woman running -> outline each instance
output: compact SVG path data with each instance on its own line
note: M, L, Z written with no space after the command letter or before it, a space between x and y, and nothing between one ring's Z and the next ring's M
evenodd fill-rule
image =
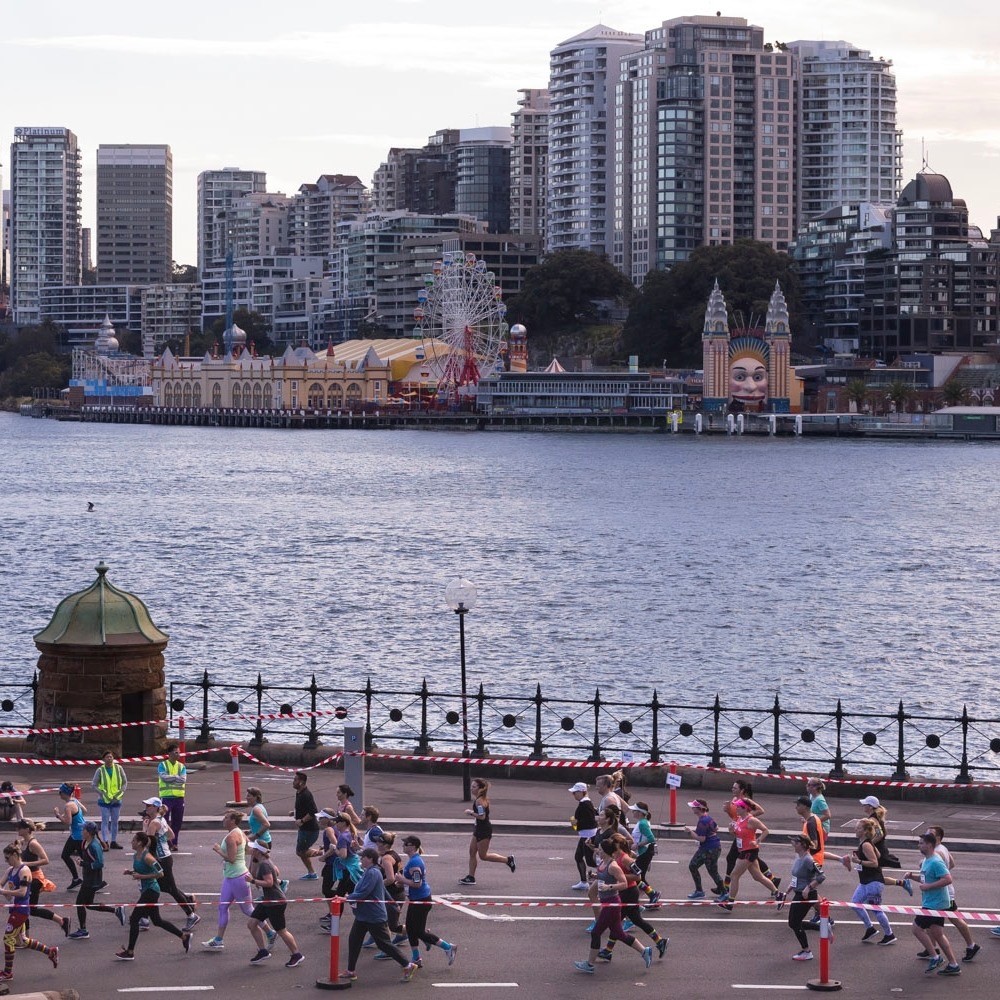
M490 817L490 805L488 797L489 782L481 778L473 778L471 782L471 790L473 798L473 808L464 810L466 814L475 817L474 827L469 847L469 873L458 881L463 885L476 885L475 874L480 861L506 864L512 873L517 869L513 855L504 856L489 850L493 829Z
M639 887L648 897L647 906L651 909L658 908L661 893L649 884L648 871L656 851L656 840L650 823L651 812L647 803L638 800L635 805L629 806L629 811L636 816L636 822L632 829L633 854L640 870L641 876Z
M387 897L386 901L387 921L388 928L393 934L392 944L397 945L408 939L401 922L402 904L405 898L405 890L398 878L403 868L403 863L398 853L393 849L396 834L384 830L376 845L379 856L379 865L382 872ZM373 957L377 960L388 959L388 955L379 952Z
M574 859L580 879L570 888L582 891L590 889L586 871L594 865L593 854L588 842L597 832L597 815L595 807L589 797L586 783L577 782L569 789L578 804L571 820L571 824L578 838Z
M730 827L734 835L734 841L737 847L737 858L733 869L727 898L719 904L728 911L732 910L738 894L740 881L744 873L749 872L752 878L767 889L771 894L772 898L776 898L778 893L776 883L763 874L759 862L759 844L769 835L769 830L751 811L750 803L742 799L736 799L732 804L735 817Z
M336 791L337 807L336 811L347 815L352 825L355 829L361 825L362 820L350 800L355 794L354 790L348 784L340 784Z
M596 866L596 859L598 850L604 849L605 856L611 854L609 842L616 834L627 836L621 830L620 817L616 806L609 804L600 810L597 815L597 833L589 840L589 847ZM601 914L601 908L599 904L598 882L592 877L588 877L588 897L593 909L594 919L586 929L591 934Z
M732 787L733 798L722 808L731 821L735 819L735 802L740 798L747 803L751 814L759 819L765 812L764 808L753 800L751 783L737 778ZM727 892L717 898L715 902L724 902L728 895L732 874L737 861L738 847L735 839L730 846L726 859L726 872L723 883ZM758 857L758 862L761 872L777 887L781 881L781 877L775 877L764 860Z
M826 879L822 869L818 867L811 852L812 842L808 836L804 834L792 837L792 843L795 855L788 889L794 894L788 913L788 924L799 944L800 949L792 958L797 961L811 961L813 957L805 931L810 925L804 919L818 898L817 888Z
M254 842L271 845L270 821L267 810L263 804L263 795L261 789L255 787L247 788L246 796L250 811L248 815L249 839Z
M251 849L254 866L254 873L247 872L245 878L250 885L261 887L263 895L254 907L247 925L258 949L249 964L259 964L271 958L270 945L274 935L280 937L290 951L290 958L285 964L285 968L295 968L304 961L304 956L299 950L297 943L286 925L287 900L280 886L281 880L280 872L270 857L270 844L253 840L246 845Z
M600 909L598 917L591 930L590 954L588 959L574 962L574 967L583 973L594 974L596 960L600 952L603 933L608 930L611 940L620 940L640 954L647 968L651 966L653 950L651 946L643 948L632 935L625 932L622 926L622 902L620 893L627 888L627 881L620 867L613 859L614 846L606 841L603 847L598 847L595 851L596 868L594 881L596 885Z
M408 905L405 920L405 926L411 950L411 962L418 967L422 967L418 945L423 942L427 949L438 946L445 952L449 966L453 965L457 955L458 945L447 942L426 930L426 924L432 905L431 887L426 877L426 867L421 856L421 839L414 835L409 835L402 841L408 857L397 880L408 889Z
M38 828L30 819L24 818L17 822L17 841L21 849L21 862L30 869L32 879L29 890L30 907L29 911L31 916L56 922L67 937L70 932L71 919L56 914L51 910L38 905L42 884L45 879L44 867L50 863L47 853L35 835Z
M178 888L173 874L174 860L169 844L174 835L165 818L166 808L158 796L144 800L144 832L149 836L154 848L153 852L162 869L163 875L158 879L161 891L170 896L179 904L187 919L184 929L190 931L200 922L201 918L195 912L194 898Z
M55 969L58 965L58 947L50 947L26 936L25 928L29 919L31 870L22 862L20 845L13 843L3 849L4 862L9 866L0 883L0 892L9 902L9 909L4 936L4 967L0 974L0 982L13 980L13 968L16 949L26 949L42 952L49 958Z
M71 890L80 887L81 881L74 859L80 855L85 808L74 796L74 786L68 783L64 783L59 786L59 795L63 802L63 807L54 807L55 815L69 831L61 856L72 877L67 889Z
M878 822L871 818L858 820L856 827L858 846L852 854L845 855L842 860L846 867L851 867L852 859L859 878L859 884L852 897L852 903L880 907L886 880L882 869L876 842L879 832ZM868 910L856 905L854 911L865 927L861 943L876 943L872 940L878 932L873 924ZM887 916L881 909L876 909L875 916L884 935L877 943L881 945L894 945L897 940ZM891 880L893 884L901 884L912 896L912 889L907 880Z
M606 844L613 852L613 859L622 871L627 883L626 888L621 891L620 896L622 908L623 928L625 919L630 920L635 927L642 931L652 940L660 958L662 959L669 943L669 938L660 936L653 926L646 921L639 903L640 899L641 867L632 850L632 844L620 834L615 834ZM615 939L610 939L607 946L598 953L598 958L607 961L611 961Z
M697 818L696 827L686 827L689 834L699 845L689 863L689 870L696 889L686 897L690 900L704 899L706 894L703 889L699 869L704 865L707 874L713 881L715 895L720 898L727 892L718 872L718 860L721 854L721 841L718 835L718 824L709 814L709 806L706 800L696 799L686 803Z
M223 818L223 826L226 832L219 844L213 844L212 849L222 859L223 877L220 893L217 934L211 939L203 943L204 947L215 950L224 948L224 937L228 923L230 906L235 902L247 918L252 916L253 908L247 876L246 851L247 839L240 826L245 814L235 811L227 811Z
M129 936L126 948L118 951L115 956L119 961L132 961L140 930L140 920L144 915L156 926L179 938L185 952L190 952L191 932L183 931L171 922L163 919L158 902L160 894L158 878L162 873L162 868L151 851L151 839L144 833L135 833L132 838L133 857L131 869L124 871L125 875L140 883L139 899L129 919Z
M96 893L106 884L103 878L105 860L102 842L98 834L98 825L93 822L86 822L83 828L83 837L81 855L83 884L79 888L76 900L77 915L79 928L68 936L76 940L86 939L90 936L86 926L88 910L112 913L124 927L125 922L125 907L94 903Z

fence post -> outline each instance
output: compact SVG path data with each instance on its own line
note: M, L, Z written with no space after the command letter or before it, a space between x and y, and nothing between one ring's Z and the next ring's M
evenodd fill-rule
M186 758L186 743L185 720L184 716L180 714L178 721L178 751L180 760L184 762Z
M533 700L535 707L535 735L533 747L528 759L541 759L545 756L542 738L542 730L541 711L544 699L543 698L539 682L536 686L536 693Z
M904 726L906 715L903 706L902 700L900 700L896 715L897 723L897 741L898 745L897 754L896 768L892 776L893 780L904 781L908 779L905 763L904 738Z
M714 730L712 755L710 761L710 766L715 767L721 767L722 763L719 739L719 729L722 710L718 692L714 702L713 711L713 726Z
M254 687L256 694L257 709L256 713L258 717L256 723L253 736L250 741L250 746L261 747L265 742L264 737L263 722L261 718L262 712L262 698L264 687L261 674L258 673L257 681Z
M207 744L211 738L208 715L209 715L208 704L210 685L209 676L206 668L201 682L202 692L202 724L196 742L200 744Z
M957 783L967 784L972 782L972 777L969 771L967 748L968 739L969 719L967 705L963 705L963 709L961 722L962 726L962 750L961 765L959 773L954 780Z
M373 689L371 685L371 678L369 674L366 680L365 693L366 714L365 737L365 748L366 752L370 752L373 748L374 744L371 726L371 708L373 697Z
M835 757L832 768L828 775L832 778L843 778L846 773L842 756L842 729L844 714L842 707L842 703L839 698L834 716L836 733L836 740Z
M318 688L315 675L313 673L309 689L310 697L310 724L307 739L303 746L304 749L315 749L321 744L318 737L317 714L317 700Z
M477 734L475 744L475 752L477 756L486 756L486 749L483 728L483 718L485 698L484 686L481 681L476 698L478 714Z
M426 754L430 752L427 716L427 706L429 693L425 677L422 682L421 689L419 695L421 702L421 726L419 740L417 746L417 753L422 754Z
M652 734L650 760L653 763L658 763L660 759L658 723L658 713L661 706L660 705L655 687L650 705L652 714Z
M33 675L31 683L32 697L32 728L35 728L37 724L37 695L39 683L37 669ZM34 734L30 734L29 739L33 739Z
M773 720L773 745L771 761L767 771L771 773L779 774L783 772L780 749L780 720L781 712L778 693L776 693L772 710Z
M594 733L591 753L587 760L595 762L601 760L601 751L599 735L599 718L601 703L599 688L595 690L595 696L593 700L594 714Z

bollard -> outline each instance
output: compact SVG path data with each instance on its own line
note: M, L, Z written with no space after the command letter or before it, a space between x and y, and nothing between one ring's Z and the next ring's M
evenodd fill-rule
M820 979L807 980L807 986L810 990L827 992L838 991L842 989L842 982L829 979L829 953L831 937L829 913L829 901L824 898L820 900Z
M179 759L183 762L185 761L186 753L185 721L182 714L178 721L178 731L179 729L178 743Z
M671 785L669 795L669 822L671 826L677 825L677 791L675 786ZM677 763L672 761L668 769L670 774L677 774Z
M342 907L342 898L334 897L329 901L330 913L330 955L329 978L325 980L317 980L315 984L317 988L325 990L341 990L350 988L352 984L349 980L340 980L339 963L340 936L339 932Z
M75 784L73 790L73 798L80 802L82 798L81 788L79 784Z
M238 807L248 805L242 798L241 786L239 756L240 758L240 746L235 744L230 746L231 761L232 765L234 798L232 802L226 804L232 807Z

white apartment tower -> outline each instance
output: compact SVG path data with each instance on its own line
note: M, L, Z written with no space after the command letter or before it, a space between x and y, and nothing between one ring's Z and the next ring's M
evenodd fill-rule
M41 323L41 290L47 287L79 284L81 276L81 157L75 133L64 127L19 127L15 129L10 161L11 213L10 275L13 318L19 326Z
M262 171L243 170L237 167L205 171L198 175L198 216L197 220L198 262L199 274L203 274L206 269L224 263L228 250L232 248L236 257L240 255L239 248L232 245L232 208L235 201L247 194L266 192L266 173Z
M677 17L646 33L644 47L622 57L614 104L614 264L638 286L650 269L665 269L687 258L696 247L752 238L784 251L794 236L796 183L795 168L795 107L796 57L783 46L764 43L763 30L740 18L716 16Z
M520 89L521 98L518 102L519 109L512 114L511 138L510 231L522 235L539 237L544 241L545 232L548 149L549 93L544 89Z
M97 151L97 279L99 284L143 284L170 283L172 275L172 156L169 145L101 144Z
M359 217L367 212L369 204L369 191L357 175L327 174L320 176L315 183L302 184L294 197L291 210L291 241L296 253L302 256L327 256L333 251L337 226L342 221Z
M544 246L547 252L563 249L585 249L611 257L614 210L612 198L614 161L613 108L614 89L619 77L619 59L643 47L643 36L619 31L600 24L558 45L550 54L549 107L548 131L549 143L547 208Z
M798 110L799 226L836 207L866 203L894 204L900 194L902 175L902 133L897 129L896 106L896 83L891 63L845 41L794 41L787 48L798 56L800 68Z

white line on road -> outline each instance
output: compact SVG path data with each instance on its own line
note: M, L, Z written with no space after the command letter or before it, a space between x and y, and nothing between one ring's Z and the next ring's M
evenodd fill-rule
M199 986L164 986L153 986L118 988L117 993L154 993L177 992L195 992L214 991L215 987L211 985Z
M467 989L476 988L516 988L520 985L516 982L468 983L460 983L449 982L445 983L431 983L432 987L437 988L463 988Z
M732 988L737 989L762 990L805 990L809 988L802 985L781 985L759 984L732 984Z

